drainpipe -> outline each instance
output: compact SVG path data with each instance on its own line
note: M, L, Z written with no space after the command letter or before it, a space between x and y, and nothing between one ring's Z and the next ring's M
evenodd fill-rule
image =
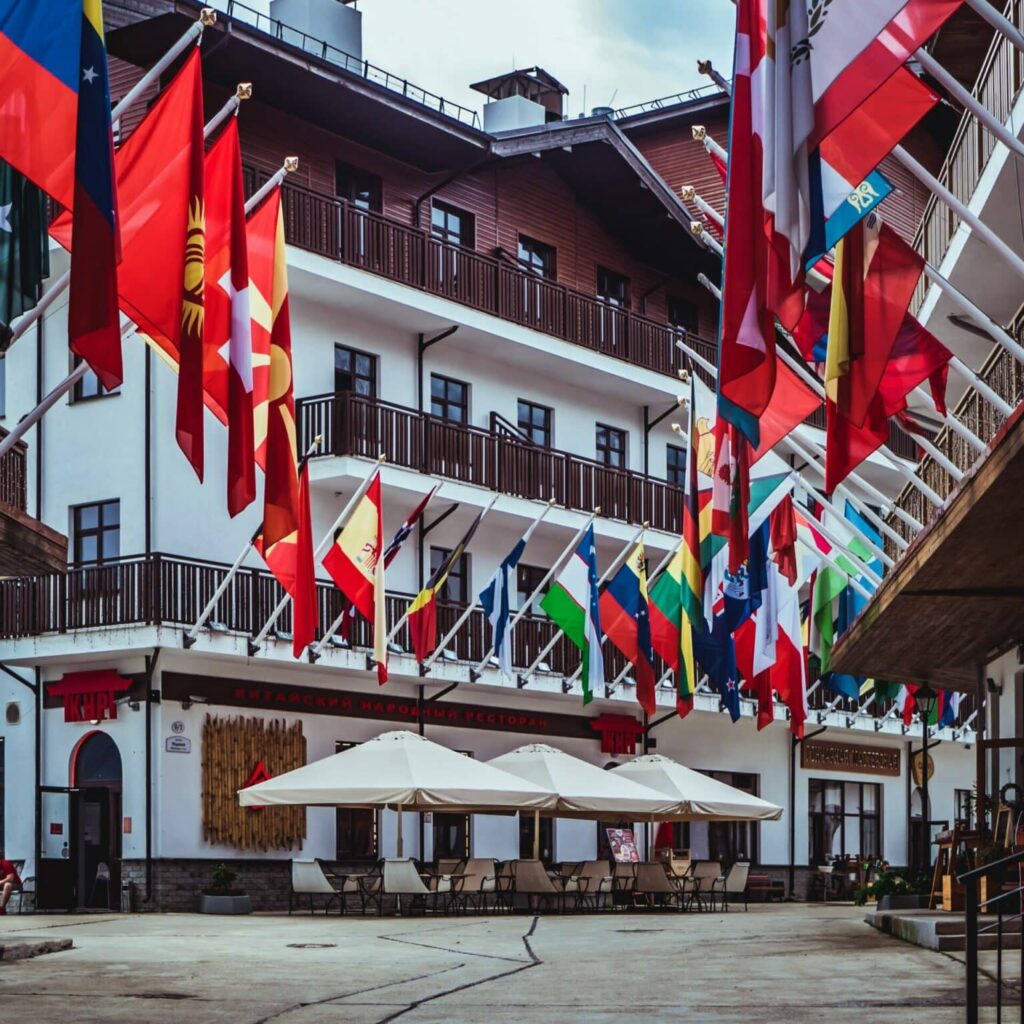
M154 692L152 688L152 681L162 648L156 647L150 656L146 656L145 683L145 772L146 805L145 830L145 854L146 888L145 904L151 903L153 896L153 868L152 845L153 834L152 797L153 776L152 709Z
M41 417L36 424L35 449L36 489L35 500L35 519L42 521L42 495L43 487L42 466L43 444L43 421ZM44 354L43 355L45 317L41 317L37 323L36 382L36 405L42 404L43 394Z

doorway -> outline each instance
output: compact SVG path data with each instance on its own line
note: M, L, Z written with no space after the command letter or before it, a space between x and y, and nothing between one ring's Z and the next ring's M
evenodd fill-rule
M77 906L86 909L113 909L120 905L120 864L122 840L122 762L116 743L105 733L97 731L85 736L72 755L71 782L73 789L70 811L71 854Z

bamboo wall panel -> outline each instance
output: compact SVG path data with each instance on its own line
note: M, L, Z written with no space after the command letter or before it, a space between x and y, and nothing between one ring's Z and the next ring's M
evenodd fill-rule
M284 720L207 715L204 722L202 738L202 813L204 841L245 850L260 850L301 848L306 835L306 807L240 807L236 791L246 785L258 765L262 763L273 777L306 764L306 744L301 721L288 725Z

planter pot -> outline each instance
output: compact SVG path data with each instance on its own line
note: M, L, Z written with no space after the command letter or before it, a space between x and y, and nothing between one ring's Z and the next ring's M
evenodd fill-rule
M877 911L928 909L931 898L927 895L911 894L892 894L879 897L877 903Z
M965 887L957 882L949 875L943 875L943 900L942 905L944 911L963 911L965 906Z
M200 912L206 914L238 915L252 913L251 901L249 895L213 895L201 894Z

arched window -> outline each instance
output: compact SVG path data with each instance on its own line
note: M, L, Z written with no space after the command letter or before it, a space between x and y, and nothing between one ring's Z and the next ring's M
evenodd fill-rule
M116 745L109 735L100 730L85 737L77 749L73 765L73 784L77 786L104 785L122 782L122 767L121 758Z

